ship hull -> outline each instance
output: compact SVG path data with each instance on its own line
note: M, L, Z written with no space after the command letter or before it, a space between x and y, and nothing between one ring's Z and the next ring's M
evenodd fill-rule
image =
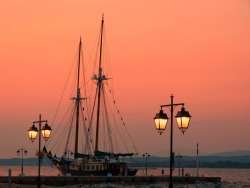
M133 168L124 168L124 162L123 165L116 165L116 166L104 164L107 168L100 170L94 169L96 170L85 170L81 168L78 167L76 168L70 165L68 168L67 165L63 165L61 166L57 165L57 167L63 176L64 175L70 174L72 176L135 176L138 170L139 169ZM89 164L85 164L86 166Z

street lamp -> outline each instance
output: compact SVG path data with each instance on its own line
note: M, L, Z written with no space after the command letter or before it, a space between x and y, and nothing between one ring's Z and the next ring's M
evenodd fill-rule
M146 152L145 154L144 152L142 156L145 157L146 163L146 176L147 174L147 161L149 156L150 158L150 154Z
M174 104L173 101L174 96L171 93L170 99L171 97L171 104L163 105L160 106L160 112L156 114L156 115L154 118L156 128L161 135L166 128L168 120L167 114L164 113L162 109L164 107L170 107L170 119L171 123L170 132L170 173L169 184L169 188L173 188L173 180L172 176L173 162L173 115L174 107L182 105L181 111L178 112L176 116L177 122L178 127L183 134L188 128L191 117L188 111L185 111L184 104L185 103L178 103Z
M38 133L39 135L39 141L38 158L38 176L37 187L40 188L40 175L41 157L41 133L46 142L49 138L52 130L51 127L47 124L47 120L41 120L41 113L39 116L39 120L34 122L33 123L32 127L28 130L28 134L30 139L32 142L36 139ZM35 125L37 122L39 126L39 129L36 128ZM45 125L41 128L42 125L45 121Z
M179 166L179 173L178 171L180 177L180 162L183 156L179 154L175 157L178 158Z
M26 149L22 148L21 148L17 150L17 155L19 156L21 152L21 176L23 176L24 175L23 170L23 154L26 156L28 152L27 151Z

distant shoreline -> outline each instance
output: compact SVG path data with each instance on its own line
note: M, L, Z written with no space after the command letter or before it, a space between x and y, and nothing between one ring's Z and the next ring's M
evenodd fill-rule
M246 156L231 156L226 157L216 156L203 156L199 157L199 168L225 168L246 169L250 169L250 155ZM168 168L170 163L169 158L165 157L155 157L153 156L148 158L147 164L148 168ZM180 162L182 168L196 168L197 164L197 157L183 156L183 157ZM19 158L14 158L10 159L0 159L0 166L21 166L21 159ZM132 165L138 167L145 167L145 158L141 157L134 157ZM38 162L38 158L25 158L23 161L23 165L26 166L37 166ZM54 166L49 160L45 158L43 161L42 166ZM175 158L174 163L175 168L178 168L179 163L178 159Z

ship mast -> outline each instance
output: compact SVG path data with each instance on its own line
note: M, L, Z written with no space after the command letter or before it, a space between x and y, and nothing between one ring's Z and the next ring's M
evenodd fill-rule
M102 75L102 39L103 35L104 19L104 14L102 17L101 27L100 38L100 49L99 60L98 77L96 78L97 82L98 92L98 98L97 109L97 113L96 130L96 136L95 147L95 151L99 150L98 149L98 144L99 140L98 142L99 134L99 127L100 111L100 103L101 93L102 81L105 80L106 80L105 75Z
M75 148L74 153L78 153L78 141L79 125L79 117L80 107L80 103L82 98L80 96L79 80L80 78L80 67L81 55L81 51L82 47L81 38L80 39L78 55L78 68L77 72L78 70L77 77L77 85L76 98L72 98L75 100L76 108L76 124L75 141Z

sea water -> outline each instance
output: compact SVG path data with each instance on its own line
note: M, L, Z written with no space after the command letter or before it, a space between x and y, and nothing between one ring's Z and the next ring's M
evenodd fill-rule
M198 172L199 176L216 177L221 177L221 183L206 183L188 184L175 184L174 182L174 187L185 188L250 188L250 169L227 169L205 168L200 168ZM122 182L119 184L104 183L100 184L78 185L70 186L76 188L81 187L85 188L89 187L94 188L100 187L107 188L105 187L112 188L118 188L122 187L135 188L165 188L169 187L167 182L152 183L145 185L137 184L139 185L130 185L125 182ZM147 168L147 175L145 168L138 170L137 176L145 176L143 175L154 176L169 175L169 168ZM8 176L9 169L11 169L11 176L18 176L21 172L21 166L0 166L0 176ZM41 176L57 176L61 174L56 167L42 166L41 169ZM27 176L37 176L38 168L34 166L24 166L24 174ZM197 176L197 169L193 168L187 168L183 170L185 174L187 173L193 176ZM178 168L173 171L173 176L179 176L179 170Z

